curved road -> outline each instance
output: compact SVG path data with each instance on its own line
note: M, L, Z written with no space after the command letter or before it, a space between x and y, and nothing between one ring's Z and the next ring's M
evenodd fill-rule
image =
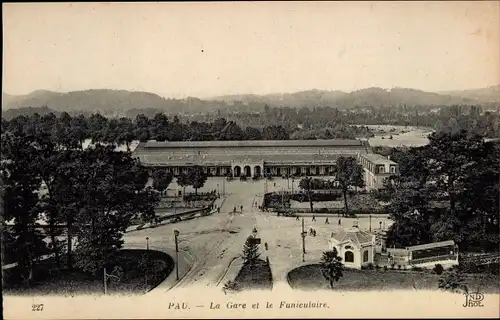
M181 288L193 285L209 287L215 287L223 277L234 258L240 255L245 241L256 224L255 212L252 206L256 192L251 192L248 187L253 186L257 188L256 184L236 181L232 184L233 192L227 195L219 213L173 224L162 225L155 228L143 229L127 233L124 237L126 248L146 248L146 237L149 237L149 249L166 252L175 259L175 246L173 233L175 229L179 230L179 275L181 279L177 282L175 278L175 269L169 277L153 291L168 290L173 287ZM233 213L233 207L237 207L237 212ZM243 212L239 212L242 204Z

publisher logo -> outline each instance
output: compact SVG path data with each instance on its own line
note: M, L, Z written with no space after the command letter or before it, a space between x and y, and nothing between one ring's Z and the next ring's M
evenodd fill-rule
M465 296L466 301L465 302L463 305L463 307L483 307L482 301L484 300L484 294L477 292L475 293L466 293Z

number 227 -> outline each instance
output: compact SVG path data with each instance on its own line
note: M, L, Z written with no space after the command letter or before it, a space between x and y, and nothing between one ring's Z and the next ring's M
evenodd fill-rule
M43 309L44 305L42 304L32 304L32 311L43 311Z

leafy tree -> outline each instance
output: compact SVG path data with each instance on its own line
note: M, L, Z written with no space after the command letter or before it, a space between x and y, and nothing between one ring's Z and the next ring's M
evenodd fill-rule
M308 198L311 212L314 212L313 203L311 195L312 183L312 178L310 177L306 177L299 182L299 187L304 190L306 191Z
M361 165L359 165L354 157L344 157L342 156L337 159L337 164L335 168L335 178L339 185L342 191L344 199L345 211L345 215L348 215L348 208L347 193L351 187L355 187L362 188L364 185L362 174L362 169Z
M134 124L135 129L134 136L141 142L145 142L150 139L152 133L150 129L150 120L143 114L138 114L135 119Z
M185 196L185 188L190 185L192 185L191 178L192 176L188 174L186 174L182 172L177 177L177 184L182 187L183 187L183 196Z
M259 245L255 242L255 238L251 236L249 236L244 244L242 256L245 265L247 265L254 266L260 256L259 249Z
M170 131L172 129L169 122L168 117L162 113L157 113L151 121L151 126L149 131L152 138L161 141L170 140L172 135ZM140 127L145 127L147 122L144 118L140 118L135 121L141 121L137 123L142 125Z
M79 239L76 250L76 265L84 271L95 273L99 272L116 258L117 251L121 248L123 242L121 238L126 229L130 225L132 220L139 218L146 221L152 221L155 217L155 206L159 199L156 192L149 188L145 188L148 177L148 170L143 167L128 153L116 152L112 146L104 146L98 145L82 152L77 164L82 172L78 176L79 200L82 205L78 214L77 223L79 230Z
M197 190L203 186L208 178L202 167L198 166L194 166L189 175L190 177L189 176L190 185L192 185L195 190L195 194L197 194Z
M135 138L134 127L133 123L131 119L123 117L119 119L117 131L116 141L119 145L124 143L126 145L127 151L130 151L130 144Z
M163 193L168 187L172 181L173 177L171 173L165 169L154 169L153 172L153 188L159 191L163 196Z
M2 183L4 208L4 219L8 221L13 220L14 225L11 231L11 243L5 243L14 255L13 260L18 262L18 266L25 283L31 285L34 281L34 269L36 261L45 250L46 246L42 240L43 236L35 228L35 224L40 212L37 192L40 188L41 180L31 159L36 150L33 145L34 137L19 132L15 135L8 132L2 134L0 171Z
M245 129L245 133L244 133L247 140L261 140L262 138L262 134L260 130L256 128L252 127L246 127Z
M331 289L333 289L333 283L338 281L343 275L343 269L342 258L338 256L337 248L333 248L331 251L327 251L323 252L320 264L321 271L323 276L329 283Z
M394 191L389 210L394 223L388 233L388 244L392 244L405 246L422 242L448 240L452 239L459 244L462 250L476 246L488 251L498 247L499 239L498 235L499 173L497 162L500 156L498 144L484 141L480 136L461 131L456 133L438 133L431 135L429 145L411 151L408 163L413 163L414 171L409 172L394 180Z

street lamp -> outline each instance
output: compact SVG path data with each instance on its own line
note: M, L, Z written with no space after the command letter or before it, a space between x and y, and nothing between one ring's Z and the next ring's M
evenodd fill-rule
M176 279L178 282L179 278L179 266L178 249L178 237L180 233L179 230L175 229L174 230L175 245L176 255Z
M302 240L302 262L305 262L305 238L307 234L304 229L304 219L302 216L302 230L301 234Z
M218 185L217 183L217 192L219 198L220 196L219 183Z
M146 262L145 279L145 286L147 291L148 283L148 277L149 259L149 237L146 237L146 242L147 246L146 247L147 251L146 258Z

